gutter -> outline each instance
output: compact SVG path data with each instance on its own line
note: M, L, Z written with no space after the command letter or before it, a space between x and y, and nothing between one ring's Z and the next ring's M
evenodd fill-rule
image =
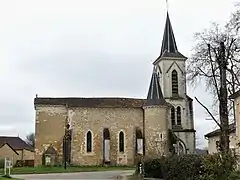
M143 156L145 156L145 111L143 108Z

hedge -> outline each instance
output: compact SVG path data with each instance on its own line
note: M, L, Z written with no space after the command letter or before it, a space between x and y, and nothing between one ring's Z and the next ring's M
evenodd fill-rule
M194 154L190 155L185 155L177 156L177 155L169 157L162 157L158 159L149 159L144 162L144 169L145 177L154 178L162 178L165 180L226 180L230 179L230 176L234 170L236 163L236 155L230 154L224 154L202 155L198 155Z

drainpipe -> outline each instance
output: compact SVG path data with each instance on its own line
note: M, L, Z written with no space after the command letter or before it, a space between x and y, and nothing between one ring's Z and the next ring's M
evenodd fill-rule
M143 156L145 156L145 111L143 108Z
M144 178L144 168L145 170L144 164L145 150L145 111L143 108L143 152L142 159L141 172L141 176L143 180Z

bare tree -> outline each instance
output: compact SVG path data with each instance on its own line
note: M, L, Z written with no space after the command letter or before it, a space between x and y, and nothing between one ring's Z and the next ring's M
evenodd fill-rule
M219 108L218 104L221 97L220 94L220 69L219 65L218 60L220 56L219 44L224 41L226 53L225 57L228 63L227 70L227 84L228 94L231 94L239 90L240 84L240 79L239 81L240 73L240 37L236 31L236 29L233 29L232 26L230 27L229 23L225 26L221 28L218 24L213 23L210 29L208 29L200 33L195 33L196 42L197 42L193 49L194 51L192 56L188 62L187 70L188 74L188 81L193 85L197 84L201 81L205 81L206 90L212 94L214 99L213 104L213 111L210 110L205 106L196 98L196 99L206 110L213 120L218 121L215 117L214 113ZM229 100L229 115L234 116L233 107L233 102Z
M35 134L33 133L31 133L27 135L26 138L26 142L34 148L35 146Z
M228 24L228 26L232 28L233 29L234 29L238 32L240 29L240 3L239 1L236 5L236 10L233 14L232 12L231 18Z

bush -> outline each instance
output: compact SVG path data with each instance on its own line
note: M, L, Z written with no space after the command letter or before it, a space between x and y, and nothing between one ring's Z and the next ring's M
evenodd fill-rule
M228 153L230 154L222 153L217 153L219 154L207 155L209 156L204 156L203 160L204 168L203 178L201 179L208 180L216 180L214 179L221 180L226 180L231 179L230 177L233 172L234 172L236 163L236 157L234 154Z
M174 156L166 158L154 159L145 161L144 168L145 176L151 178L162 178L166 180L228 180L233 172L235 167L236 161L236 156L230 153L228 154L224 154L202 155L193 155L195 154L190 155Z
M165 164L162 169L164 175L164 179L169 180L183 180L190 179L192 180L199 179L200 174L202 165L201 157L198 155L183 155L181 156L174 156L170 158L166 159Z
M161 159L157 159L149 160L145 162L144 163L144 172L146 177L155 178L163 178L162 167L163 163L164 165L164 160L163 158Z
M0 169L3 169L4 167L5 159L0 159Z

